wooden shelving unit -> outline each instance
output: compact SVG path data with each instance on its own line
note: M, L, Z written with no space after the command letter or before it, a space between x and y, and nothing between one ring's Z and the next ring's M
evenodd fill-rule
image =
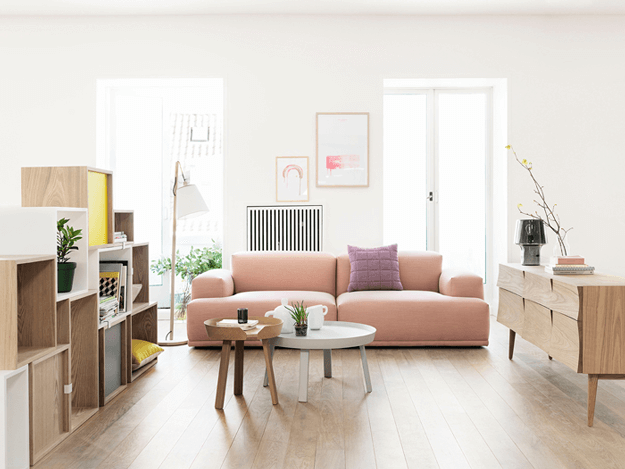
M29 457L32 466L126 388L129 384L157 362L132 373L131 344L133 337L156 342L156 303L149 301L148 243L134 243L133 212L112 210L112 173L88 167L48 167L43 168L22 168L22 208L0 207L0 215L5 223L15 226L29 226L25 233L14 230L0 230L0 244L7 255L0 255L0 374L10 386L0 393L16 415L27 415L26 423L19 428L28 433L24 444L24 434L8 435L0 430L0 468L4 455L11 464ZM101 325L99 319L99 260L121 260L127 260L132 284L142 285L134 304L128 291L128 311ZM72 227L83 230L83 238L70 259L77 263L72 292L57 294L56 223L60 218L68 218ZM129 242L111 243L114 228L126 232ZM92 210L104 215L95 225L100 241L96 243L91 238L94 228ZM25 404L18 399L18 388L28 396ZM94 199L103 205L94 208ZM96 184L101 192L90 190Z

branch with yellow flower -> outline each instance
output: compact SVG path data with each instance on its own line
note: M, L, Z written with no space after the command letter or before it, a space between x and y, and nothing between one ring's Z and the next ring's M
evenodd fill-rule
M546 202L544 190L544 186L540 185L536 179L532 171L532 163L524 159L520 159L511 145L507 145L505 148L512 151L516 160L521 166L527 170L535 186L534 191L538 196L541 201L533 200L544 213L544 217L539 214L537 209L534 213L527 213L522 210L522 204L518 204L517 208L521 214L537 219L542 220L545 225L555 233L562 256L568 255L567 248L565 241L567 234L572 228L565 229L561 226L560 217L555 214L555 208L557 204L550 205Z

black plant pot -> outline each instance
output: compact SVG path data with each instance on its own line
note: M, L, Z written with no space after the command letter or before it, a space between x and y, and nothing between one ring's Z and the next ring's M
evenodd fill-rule
M299 325L296 324L294 327L295 327L295 330L296 336L307 336L308 325L307 324Z
M73 262L66 263L57 263L57 281L58 287L57 289L58 293L63 293L70 292L72 288L74 275L77 263Z

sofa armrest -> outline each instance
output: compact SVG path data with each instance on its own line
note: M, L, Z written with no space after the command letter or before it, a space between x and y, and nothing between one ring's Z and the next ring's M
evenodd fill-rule
M467 272L449 269L443 271L439 280L439 290L441 294L454 297L464 297L484 299L483 279L477 275Z
M205 298L218 298L232 296L234 293L234 283L232 274L229 270L223 269L215 269L203 273L197 277L192 282L192 299Z

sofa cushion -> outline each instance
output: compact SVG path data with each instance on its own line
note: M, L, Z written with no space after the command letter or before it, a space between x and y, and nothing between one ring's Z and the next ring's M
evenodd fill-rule
M372 290L403 290L399 275L399 268L397 252L397 244L373 248L361 248L348 245L348 254L350 261L350 282L348 288L349 292L355 291Z
M237 308L248 308L248 316L264 316L267 311L273 310L280 305L282 298L288 298L289 302L298 301L303 301L307 307L319 304L327 306L329 310L324 320L337 320L337 313L334 295L322 292L300 291L256 291L239 293L232 296L221 298L201 298L193 300L188 304L187 329L190 346L212 345L207 338L204 321L214 318L237 318Z
M450 297L434 292L404 290L402 291L367 291L344 293L337 298L338 320L366 324L377 328L375 342L416 342L435 345L454 342L477 343L487 344L489 335L489 306L481 299Z
M336 281L336 259L333 254L322 252L240 252L232 255L232 275L234 283L235 292L282 291L288 290L299 291L324 292L334 296Z
M404 290L418 290L438 292L439 284L439 280L442 270L442 257L439 253L428 251L399 251L398 256L400 280ZM350 263L348 254L342 254L337 257L337 272L336 276L337 282L336 291L337 296L347 292L350 281Z

